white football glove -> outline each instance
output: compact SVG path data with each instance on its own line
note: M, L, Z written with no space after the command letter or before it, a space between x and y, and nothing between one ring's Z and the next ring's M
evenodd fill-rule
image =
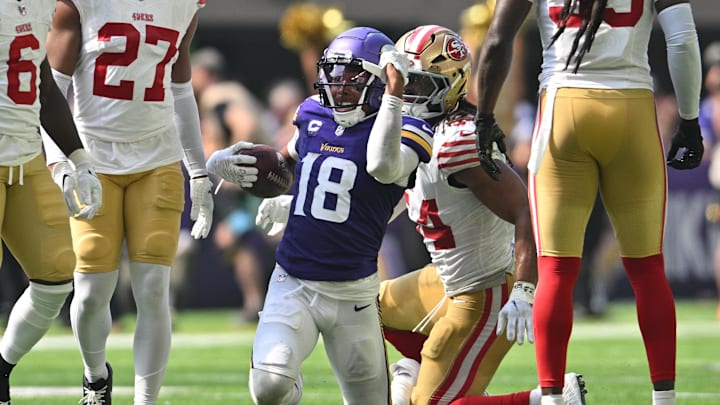
M382 78L383 82L387 82L387 78L385 72L385 68L388 64L392 64L402 75L404 79L404 84L407 85L409 81L408 73L410 65L410 61L405 54L397 50L394 46L387 45L382 48L379 63L379 67L382 73Z
M257 161L256 157L236 153L241 150L252 148L255 144L248 142L240 141L226 148L214 152L207 161L207 167L208 171L226 180L240 185L244 188L251 188L257 179L258 169L254 167L245 165L253 165Z
M208 235L212 224L214 205L211 192L212 184L207 176L195 178L190 180L190 189L191 209L190 216L194 222L191 232L191 236L195 239L205 239Z
M75 185L74 171L68 161L60 161L53 166L52 175L54 181L62 191L67 209L69 215L74 217L79 211L78 205L74 195Z
M514 283L508 302L504 305L499 314L497 329L496 334L501 336L507 325L507 339L510 341L516 341L521 346L524 342L526 332L529 343L534 343L534 337L532 321L532 307L534 296L535 286L531 283L522 281L518 281Z
M268 236L274 236L284 230L288 220L292 197L291 195L283 195L272 198L264 199L259 206L255 222Z
M56 184L61 188L69 215L77 218L92 219L96 214L102 205L102 187L91 161L90 157L84 149L77 149L68 157L72 163L65 161L57 162L53 168L52 176Z

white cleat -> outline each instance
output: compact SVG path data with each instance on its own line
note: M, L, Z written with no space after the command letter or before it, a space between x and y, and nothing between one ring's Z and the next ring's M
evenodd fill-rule
M407 358L402 358L396 363L390 365L390 370L393 377L391 385L391 393L392 405L409 405L411 397L412 390L416 384L419 372L420 363L413 359Z
M585 388L586 384L581 375L572 372L565 374L564 385L562 394L565 405L586 405L585 396L587 392Z

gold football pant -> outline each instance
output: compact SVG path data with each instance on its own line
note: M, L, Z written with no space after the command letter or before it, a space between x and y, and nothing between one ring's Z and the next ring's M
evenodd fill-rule
M530 178L529 189L539 256L581 257L586 226L599 189L617 237L622 257L640 258L660 254L663 237L666 199L666 170L662 143L657 127L653 94L648 90L608 90L563 88L558 90L554 103L552 130L548 146L537 174Z
M395 279L385 281L381 284L380 299L382 320L385 327L397 330L412 331L421 323L428 322L418 332L428 336L423 346L421 365L417 383L412 393L412 405L427 404L431 400L443 402L466 396L482 395L503 358L513 343L495 333L499 311L508 298L509 288L513 283L512 276L506 275L506 284L473 293L463 294L443 300L445 296L443 285L437 274L435 266L431 264L422 269L407 274Z
M123 239L126 239L129 261L170 266L176 254L181 216L184 206L184 179L179 162L144 172L125 175L97 174L103 186L103 204L93 220L71 219L72 236L77 260L77 272L108 272L118 269Z
M75 263L68 220L68 212L61 191L53 181L45 163L44 157L40 155L22 166L22 173L20 166L8 167L0 165L0 211L2 239L23 269L30 280L53 283L67 282L71 280ZM0 249L0 262L3 256Z

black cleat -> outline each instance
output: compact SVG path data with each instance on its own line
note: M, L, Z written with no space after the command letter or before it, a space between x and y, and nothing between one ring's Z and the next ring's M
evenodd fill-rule
M9 378L11 372L15 365L8 363L5 359L0 356L0 405L11 405L10 391Z
M108 371L108 376L106 379L102 379L95 382L90 383L84 375L83 377L83 396L81 400L81 405L111 405L112 401L111 399L113 370L109 363L105 363Z
M9 374L0 373L0 405L11 405L10 395L9 380Z

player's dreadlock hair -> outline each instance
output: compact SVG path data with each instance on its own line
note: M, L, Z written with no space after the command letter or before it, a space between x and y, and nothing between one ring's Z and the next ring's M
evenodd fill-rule
M477 109L476 106L467 101L464 97L463 97L458 100L457 107L452 112L447 115L446 119L448 123L454 123L462 121L475 119L474 118L477 113Z
M564 0L564 6L560 13L560 22L557 31L553 36L550 45L551 47L564 31L572 14L572 10L579 9L579 14L582 21L574 40L570 54L568 56L565 67L566 70L574 56L575 60L575 66L572 73L577 73L581 62L586 53L589 52L597 31L603 20L603 16L607 5L607 0ZM580 40L584 35L584 42L582 48L578 50Z

